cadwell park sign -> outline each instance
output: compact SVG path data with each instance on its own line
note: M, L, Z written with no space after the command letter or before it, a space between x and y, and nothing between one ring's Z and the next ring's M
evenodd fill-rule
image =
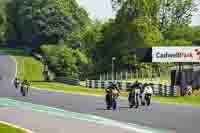
M152 62L162 62L160 63L169 62L200 62L200 47L195 47L195 46L193 47L152 47Z

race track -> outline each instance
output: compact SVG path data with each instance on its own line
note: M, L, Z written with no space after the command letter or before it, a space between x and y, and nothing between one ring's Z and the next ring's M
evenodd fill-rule
M57 108L69 111L99 116L122 122L135 124L155 129L160 128L171 132L182 133L200 133L200 107L195 107L188 105L184 105L166 104L154 103L149 107L141 107L138 109L127 109L128 105L126 100L119 100L119 111L106 111L105 108L104 97L84 96L72 94L67 94L56 92L42 90L38 90L32 89L28 97L24 98L20 96L19 92L12 86L11 81L15 73L15 63L11 58L7 56L1 55L0 58L0 77L3 77L0 81L0 98L6 98L13 99L19 101L27 102L39 105L43 105ZM7 118L6 115L1 113L1 105L0 107L0 120ZM27 110L31 113L29 114L34 113L33 116L37 116L38 111L36 114L30 110ZM16 108L16 112L6 111L11 113L8 116L13 113L15 114L18 110ZM118 129L115 133L125 132ZM78 121L79 125L85 124ZM106 129L109 130L115 130L116 128ZM28 128L32 129L29 124ZM71 122L76 124L76 121ZM96 130L97 133L100 130ZM68 120L64 122L69 122ZM100 129L103 130L103 128Z

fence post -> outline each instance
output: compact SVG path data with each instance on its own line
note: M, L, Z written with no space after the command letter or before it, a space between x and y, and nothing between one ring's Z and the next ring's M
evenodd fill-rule
M123 81L123 72L121 72L121 81Z

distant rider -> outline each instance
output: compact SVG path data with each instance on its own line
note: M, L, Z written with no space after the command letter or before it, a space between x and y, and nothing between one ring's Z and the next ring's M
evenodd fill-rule
M16 89L18 89L18 88L20 84L20 80L17 78L15 78L14 83Z
M21 85L21 94L22 92L24 96L26 94L24 93L28 93L30 85L30 83L26 80L24 80Z

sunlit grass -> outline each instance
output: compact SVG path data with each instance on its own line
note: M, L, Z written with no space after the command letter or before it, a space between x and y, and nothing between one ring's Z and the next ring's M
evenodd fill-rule
M26 132L16 128L9 126L5 124L0 123L0 133L26 133Z
M42 72L43 66L41 62L35 59L30 55L23 50L19 49L15 49L5 48L4 49L0 49L0 51L8 54L14 57L15 57L17 64L17 77L21 79L21 80L25 80L25 79L29 81L41 81L43 80L43 76Z

